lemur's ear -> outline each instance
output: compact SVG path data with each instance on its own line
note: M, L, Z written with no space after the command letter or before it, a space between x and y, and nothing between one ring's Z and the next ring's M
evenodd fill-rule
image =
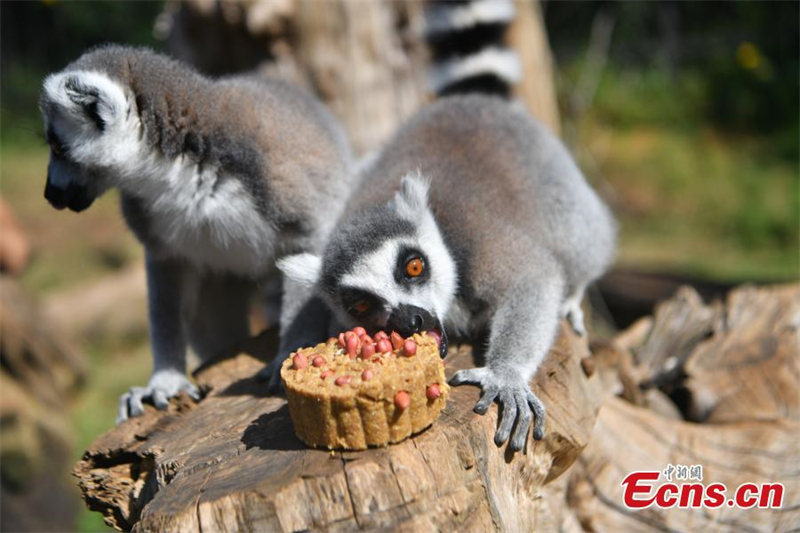
M296 282L306 286L310 286L316 283L319 278L322 264L321 257L308 253L302 253L284 257L277 262L278 267L286 277Z
M407 175L402 179L400 190L396 193L394 198L391 203L394 208L402 215L405 211L412 216L420 210L427 208L428 201L429 181L424 178L419 171Z
M60 107L75 119L85 123L102 132L123 113L126 106L126 100L124 92L120 85L103 74L96 72L79 71L55 74L45 80L42 102L44 109L54 105Z

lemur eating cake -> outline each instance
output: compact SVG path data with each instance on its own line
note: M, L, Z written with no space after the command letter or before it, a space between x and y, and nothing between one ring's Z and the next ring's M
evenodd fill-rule
M483 390L474 410L482 415L495 400L503 406L494 442L523 450L532 423L535 440L544 435L545 407L528 384L551 348L560 318L567 318L577 333L585 332L580 305L586 286L606 271L614 256L616 230L612 215L585 180L566 148L542 125L505 97L512 72L501 51L481 51L472 55L439 60L447 67L437 69L440 98L408 121L365 170L322 254L305 253L285 258L278 263L287 276L314 289L344 327L364 326L368 332L379 329L396 330L406 337L415 332L433 330L469 338L477 346L485 346L485 366L456 372L451 385L475 384ZM470 3L435 4L435 8L444 10L443 20L458 21L455 31L463 31L464 17L448 16ZM279 360L270 367L272 385L279 383ZM297 315L296 322L301 328L305 315Z

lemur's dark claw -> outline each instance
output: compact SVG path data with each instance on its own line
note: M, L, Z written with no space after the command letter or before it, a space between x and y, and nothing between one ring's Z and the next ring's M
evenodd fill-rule
M453 375L448 382L450 386L458 386L469 383L465 380L465 379L460 370Z
M498 390L492 387L488 387L483 389L481 397L472 410L475 412L482 415L486 413L489 407L495 400L498 394Z
M501 408L499 416L498 429L493 440L497 446L500 446L508 440L514 423L518 416L517 405L512 395L508 393L501 393L498 402Z
M517 423L512 439L509 445L513 451L519 451L524 449L527 439L531 423L532 415L528 407L527 403L523 398L520 403L520 398L516 398L517 402L518 402L517 409L518 414Z
M534 440L541 440L544 435L544 424L546 412L544 405L539 398L530 391L527 392L527 402L533 411L535 417L533 433Z
M202 397L198 388L188 380L184 374L176 371L161 371L153 374L147 386L143 387L132 387L119 398L116 424L121 423L129 418L139 416L144 413L144 402L152 403L158 410L165 410L169 405L169 400L184 391L191 397L197 401Z
M544 435L545 408L541 401L531 392L527 384L511 379L504 379L496 375L485 367L457 371L449 381L451 385L473 384L482 387L481 397L472 410L479 415L485 414L492 403L496 401L499 405L498 428L494 437L495 444L499 446L508 441L511 451L520 451L525 449L531 424L533 421L533 438L540 441Z

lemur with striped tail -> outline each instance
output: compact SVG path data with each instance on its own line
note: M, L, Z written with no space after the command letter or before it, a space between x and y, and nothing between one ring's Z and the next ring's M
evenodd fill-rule
M441 349L444 355L448 334L466 337L485 349L485 366L456 372L451 381L452 385L474 384L483 390L474 410L482 415L495 400L503 406L494 440L498 446L510 440L510 449L523 450L532 424L534 439L543 438L546 408L528 384L552 347L560 318L566 317L579 334L585 332L580 305L586 286L605 272L614 257L616 228L611 214L583 177L570 154L553 134L508 99L509 85L519 74L512 51L502 47L502 31L514 15L512 1L434 3L428 16L429 37L437 63L432 74L439 99L410 119L381 151L363 175L322 254L301 254L285 258L277 263L287 276L310 286L326 301L343 327L396 330L404 334L430 329L442 338ZM272 385L277 386L277 365L272 366Z

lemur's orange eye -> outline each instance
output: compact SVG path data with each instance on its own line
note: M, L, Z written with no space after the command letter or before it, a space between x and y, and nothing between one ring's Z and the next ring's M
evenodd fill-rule
M360 300L354 304L351 309L358 314L363 314L370 310L371 305L369 301L365 300Z
M416 277L420 276L423 272L424 268L424 264L420 258L417 257L412 259L406 263L405 270L406 274L410 277Z

